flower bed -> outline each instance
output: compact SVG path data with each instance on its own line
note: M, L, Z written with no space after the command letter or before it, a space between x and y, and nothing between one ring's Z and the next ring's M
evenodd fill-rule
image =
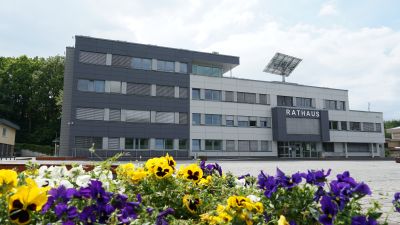
M136 165L129 163L118 166L115 176L110 168L114 158L101 163L87 173L80 164L68 169L64 166L41 166L29 165L27 170L20 173L10 170L0 170L0 224L155 224L159 225L172 224L276 224L280 225L307 224L347 224L362 225L385 224L381 216L379 203L373 202L369 208L363 208L359 201L365 196L371 194L368 185L351 177L347 171L330 178L330 170L306 171L288 175L278 169L272 174L263 170L256 178L248 174L238 177L228 173L224 173L218 164L207 164L203 161L198 163L177 167L173 158L167 155L159 158L152 158L142 165ZM400 212L400 193L396 193L393 202L395 211Z

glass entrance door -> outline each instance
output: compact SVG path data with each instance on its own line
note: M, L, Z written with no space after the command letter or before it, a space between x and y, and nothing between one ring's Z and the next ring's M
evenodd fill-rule
M312 142L278 142L278 157L287 158L316 158L318 157L318 153L316 147L316 143Z

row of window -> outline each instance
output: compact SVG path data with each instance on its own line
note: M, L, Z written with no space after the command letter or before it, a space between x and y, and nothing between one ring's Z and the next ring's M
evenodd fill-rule
M370 143L347 143L347 152L360 152L367 153L371 152ZM335 150L335 143L331 142L325 142L327 143L323 143L323 148L324 152L334 152ZM343 143L341 147L340 145L340 150L345 151L345 143ZM373 147L374 152L375 152L379 151L373 145L372 149ZM382 148L380 144L378 148Z
M76 119L81 120L89 120L112 121L118 121L138 123L160 123L183 124L187 124L188 118L188 114L181 112L163 112L147 111L135 110L99 108L76 108Z
M269 105L270 103L270 95L266 94L260 94L244 92L223 91L219 90L205 89L192 88L192 99L195 100L221 101L230 102L246 103L253 104L258 104ZM257 94L259 98L257 99Z
M257 127L272 128L272 121L270 117L266 117L244 116L228 115L212 114L208 114L192 113L192 125L199 125L222 126L227 126L234 127L232 126L243 127Z
M221 68L206 66L204 66L193 64L192 69L192 73L198 75L210 76L217 77L222 77L223 71Z
M382 132L382 128L381 123L361 122L354 122L350 121L349 123L346 121L329 121L329 129L332 130L341 130L348 131L346 130L354 131L373 132Z
M179 98L188 98L188 88L180 87L178 88L178 92L179 93L175 94L175 86L159 85L155 85L155 93L152 93L151 84L134 83L130 82L113 81L97 80L93 80L79 79L78 82L77 89L80 91L90 92L107 93L112 93L134 95L149 96L168 97L173 98L179 96Z
M192 151L196 152L197 151L221 151L244 152L260 152L258 151L265 152L272 151L271 145L271 141L247 140L215 140L207 139L203 140L199 139L192 139ZM223 142L225 142L225 148L223 148Z
M105 138L101 137L95 137L79 136L75 138L75 147L78 149L89 149L94 145L97 149L120 150L150 150L150 138L138 138L126 137L122 138L118 137L109 137ZM188 139L181 139L177 140L176 146L174 146L174 139L169 139L155 138L154 141L154 149L159 150L172 150L176 149L181 150L188 150Z
M169 61L161 60L146 58L133 57L120 55L113 55L109 54L80 51L79 60L80 62L84 63L100 65L104 65L135 69L148 70L155 70L165 72L174 72L188 74L188 64L186 63ZM153 65L153 61L156 62Z

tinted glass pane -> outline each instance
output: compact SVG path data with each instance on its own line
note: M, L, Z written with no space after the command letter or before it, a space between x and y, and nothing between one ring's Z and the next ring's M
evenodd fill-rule
M158 149L164 149L164 139L155 139L155 148Z
M195 151L199 151L201 149L200 146L200 140L198 139L193 139L192 142L192 150Z
M150 59L143 59L142 61L142 65L143 69L147 70L151 70L152 66L152 60Z
M192 99L200 99L200 89L192 89Z
M193 113L192 116L192 124L195 125L200 125L201 121L201 115L197 113Z
M94 81L95 91L96 92L104 92L105 90L105 81Z
M90 90L88 88L89 84L89 80L85 80L79 79L78 82L78 90L82 91L86 91Z

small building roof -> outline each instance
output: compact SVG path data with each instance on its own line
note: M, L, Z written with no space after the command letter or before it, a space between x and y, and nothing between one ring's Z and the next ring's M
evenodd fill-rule
M18 130L21 128L16 124L12 122L2 118L0 118L0 124L2 124L15 129Z
M388 133L400 133L400 126L398 127L391 128L386 130Z

